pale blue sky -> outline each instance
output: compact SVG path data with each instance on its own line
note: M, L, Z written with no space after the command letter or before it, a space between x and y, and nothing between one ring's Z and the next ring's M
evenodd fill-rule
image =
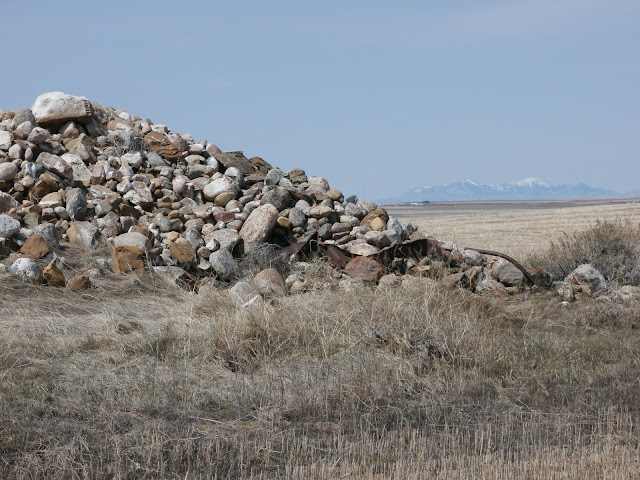
M298 167L325 178L346 193L375 198L388 197L421 185L443 184L467 178L494 184L535 176L553 184L585 182L593 186L625 191L640 189L640 4L637 0L537 0L384 2L375 0L306 2L295 1L91 2L79 1L2 2L3 27L0 31L0 109L29 108L38 95L47 91L66 91L167 125L174 131L208 139L224 150L242 150L249 156L258 156L286 170Z

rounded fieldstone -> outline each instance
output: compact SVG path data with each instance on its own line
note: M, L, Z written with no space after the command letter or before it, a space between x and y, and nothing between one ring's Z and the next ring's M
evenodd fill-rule
M14 218L8 215L2 214L0 216L0 238L9 238L11 237L20 230L20 222Z

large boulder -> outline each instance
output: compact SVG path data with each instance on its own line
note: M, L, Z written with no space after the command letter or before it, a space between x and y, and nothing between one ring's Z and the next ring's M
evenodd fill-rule
M60 92L50 92L38 96L31 109L34 117L38 124L42 125L55 124L61 124L70 121L82 122L85 123L91 120L94 113L91 103L84 97L79 97L70 95Z
M277 222L279 212L275 206L270 204L264 204L252 211L242 227L240 231L240 236L244 241L245 251L250 252L270 237Z

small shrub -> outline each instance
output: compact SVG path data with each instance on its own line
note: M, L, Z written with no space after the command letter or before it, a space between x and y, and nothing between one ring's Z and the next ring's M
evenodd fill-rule
M640 285L640 227L627 221L597 221L595 225L587 229L571 235L566 234L559 240L552 242L547 251L537 255L530 259L530 264L542 269L548 273L556 280L562 279L581 264L591 263L609 282L616 282L620 284Z

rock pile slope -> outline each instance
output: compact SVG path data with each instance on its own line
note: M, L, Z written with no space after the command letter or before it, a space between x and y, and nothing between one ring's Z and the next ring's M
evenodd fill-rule
M295 260L320 250L346 275L377 283L385 273L382 285L394 284L392 277L408 274L438 278L446 285L462 285L474 290L503 293L519 289L523 283L522 273L506 261L488 262L487 257L473 251L459 251L455 245L428 238L411 226L389 216L385 209L352 196L347 198L324 179L299 169L286 172L257 157L248 158L241 152L223 152L214 144L174 132L167 127L113 108L106 108L84 98L51 91L38 97L30 109L0 112L0 260L22 281L85 289L90 283L90 272L70 277L57 255L62 244L74 244L90 250L107 243L112 247L112 255L97 267L122 274L150 269L177 278L213 278L225 283L238 279L237 260L267 244L280 246ZM234 287L244 303L254 290L264 297L293 288L301 291L306 284L299 275L280 281L273 270L260 274L251 289L241 284Z

